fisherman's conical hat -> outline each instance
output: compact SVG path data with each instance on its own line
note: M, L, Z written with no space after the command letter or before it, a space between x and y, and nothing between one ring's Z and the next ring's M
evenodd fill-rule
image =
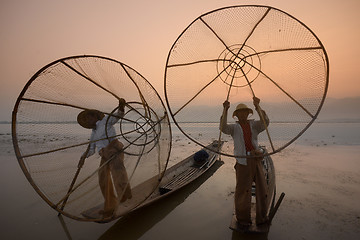
M88 129L92 129L92 128L89 124L86 119L87 115L90 114L97 115L97 116L99 120L103 118L105 116L104 113L100 112L101 111L88 109L79 113L77 117L77 122L83 127Z
M241 103L239 104L238 104L234 112L233 113L233 117L235 116L237 111L244 110L248 110L249 112L249 113L253 114L253 110L250 108L246 106L248 105Z

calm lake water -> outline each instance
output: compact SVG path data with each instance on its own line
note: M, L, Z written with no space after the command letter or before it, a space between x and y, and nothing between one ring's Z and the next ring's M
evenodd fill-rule
M278 173L278 185L279 191L285 190L287 195L277 215L274 220L268 236L239 236L228 229L232 212L234 180L233 164L232 160L226 160L201 179L190 186L147 208L137 211L111 223L103 224L80 222L65 217L61 219L57 217L57 212L44 202L30 185L20 168L13 151L10 124L0 124L0 136L1 146L0 161L2 165L0 169L0 183L3 190L0 209L3 215L0 225L0 239L7 239L278 239L358 239L360 210L350 199L358 199L358 170L344 166L340 169L331 169L326 176L323 167L316 169L312 162L306 162L307 155L315 149L326 149L330 153L337 153L346 161L343 154L349 152L353 166L357 166L355 157L360 143L360 123L314 123L294 144L280 153L279 158L276 153L273 157ZM172 127L173 137L173 144L172 157L188 155L192 151L197 149L196 145L184 137L178 129ZM346 198L342 199L337 192L337 202L332 202L332 197L328 184L322 184L322 174L325 180L332 176L332 187ZM282 160L283 155L293 154L298 160L291 162ZM302 145L306 151L296 150L296 145ZM339 223L341 217L346 220ZM315 152L320 157L322 152ZM317 157L317 163L322 160ZM321 190L326 192L321 195ZM341 176L340 180L336 179Z

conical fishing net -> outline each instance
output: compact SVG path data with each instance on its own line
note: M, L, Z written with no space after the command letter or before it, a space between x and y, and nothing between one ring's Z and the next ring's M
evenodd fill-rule
M48 204L61 213L75 219L89 221L107 221L118 217L130 211L145 201L157 187L164 173L168 160L171 147L171 133L169 121L164 104L156 91L147 80L132 68L120 62L107 58L95 56L76 56L58 60L44 67L35 74L26 85L19 97L14 108L12 125L15 151L22 169L28 179L35 189ZM119 201L126 194L125 189L131 188L132 197L120 202L112 214L104 213L104 197L100 187L99 172L106 168L112 160L112 158L100 165L102 157L98 154L98 148L94 154L86 158L83 165L79 164L80 160L90 143L103 141L107 144L116 139L123 145L122 151L116 152L123 155L123 173L128 177L121 183L126 185L122 192L110 184ZM77 121L78 114L86 109L101 111L106 122L106 137L90 139L92 131L79 125ZM119 99L125 99L126 103L123 116L118 118ZM113 126L115 130L115 135L109 135L108 126L111 117L116 120ZM113 181L116 176L112 171L109 178Z
M227 142L219 153L229 156L234 156L233 149L233 140L229 135L219 134L220 117L223 112L223 103L226 99L231 103L228 115L228 123L235 123L236 119L232 119L232 114L238 104L243 103L254 110L254 114L251 118L264 122L265 118L258 115L253 104L253 97L260 98L260 108L265 111L270 120L269 127L258 136L259 144L266 147L270 155L283 149L297 139L312 123L316 118L323 104L327 90L329 73L327 55L321 42L309 28L295 18L280 10L265 6L235 6L220 9L204 14L193 21L181 34L177 39L170 50L166 64L165 77L165 97L171 115L176 125L188 138L204 147L211 141L220 137Z

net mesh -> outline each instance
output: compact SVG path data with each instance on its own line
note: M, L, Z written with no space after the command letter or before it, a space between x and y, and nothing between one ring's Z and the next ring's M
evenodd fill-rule
M91 217L83 214L90 209L100 208L104 201L98 182L98 173L101 158L98 153L88 157L76 177L80 157L86 150L89 143L91 130L82 127L76 122L77 116L84 109L96 109L111 117L118 108L120 98L126 99L125 115L114 125L117 139L124 144L124 163L132 192L133 197L120 205L112 218L119 217L144 202L157 187L165 170L168 161L171 145L171 134L169 120L163 103L158 94L148 81L130 67L120 62L107 58L95 56L76 56L58 60L46 66L32 77L20 95L14 109L13 120L13 135L15 151L21 166L25 174L38 193L56 210L68 216L79 220L100 221L104 220L104 216ZM71 187L71 182L75 179L75 184Z
M253 96L260 98L260 107L265 110L270 120L267 131L263 131L259 136L259 144L265 146L270 154L280 151L297 139L311 124L316 118L322 106L326 95L329 75L327 54L320 41L311 30L298 20L283 11L265 6L234 6L220 9L204 14L193 21L181 34L177 39L170 50L165 68L165 97L171 115L176 125L187 137L204 147L212 141L219 138L219 124L223 109L222 103L227 99L231 104L227 123L235 123L236 119L230 119L237 103L244 103L253 109ZM222 133L221 137L227 142L219 153L229 156L234 156L232 138ZM255 111L252 118L260 120Z

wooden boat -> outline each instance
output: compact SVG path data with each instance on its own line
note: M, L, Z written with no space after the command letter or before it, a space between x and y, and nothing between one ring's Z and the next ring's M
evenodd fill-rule
M244 233L266 233L268 232L273 218L285 195L283 192L275 205L276 192L275 171L273 162L271 157L268 155L263 158L262 163L264 171L264 177L266 181L267 185L267 190L270 201L267 203L268 207L268 216L269 220L266 224L257 225L255 224L256 212L255 192L256 186L253 182L252 191L251 216L252 220L252 224L248 227L244 228L243 226L239 225L236 218L235 211L233 213L231 221L229 228L237 232ZM265 147L261 147L264 153L267 154Z
M201 149L206 151L209 156L207 160L199 166L195 163L194 156L195 154L190 155L190 156L166 170L164 175L159 185L159 187L144 203L140 205L137 209L143 207L152 203L160 199L165 197L189 184L198 178L203 174L209 169L211 168L218 158L218 154L208 149L216 151L223 145L223 142L220 142L220 146L218 145L218 141L215 140L209 145L205 148Z
M219 150L222 146L224 142L220 142L220 146L216 140L204 148L201 148L208 154L208 158L201 164L196 163L194 159L194 153L185 159L166 170L158 188L142 203L137 206L125 205L121 205L118 207L116 216L121 216L138 209L151 204L158 200L163 198L189 184L201 176L212 167L218 158L218 154L214 152ZM87 218L92 219L98 222L108 222L116 219L117 217L106 218L100 213L103 208L103 203L97 206L83 212L82 215ZM141 189L146 189L149 184L157 180L156 176L140 184L133 189L133 193L137 194L142 192ZM133 194L133 198L137 196Z

